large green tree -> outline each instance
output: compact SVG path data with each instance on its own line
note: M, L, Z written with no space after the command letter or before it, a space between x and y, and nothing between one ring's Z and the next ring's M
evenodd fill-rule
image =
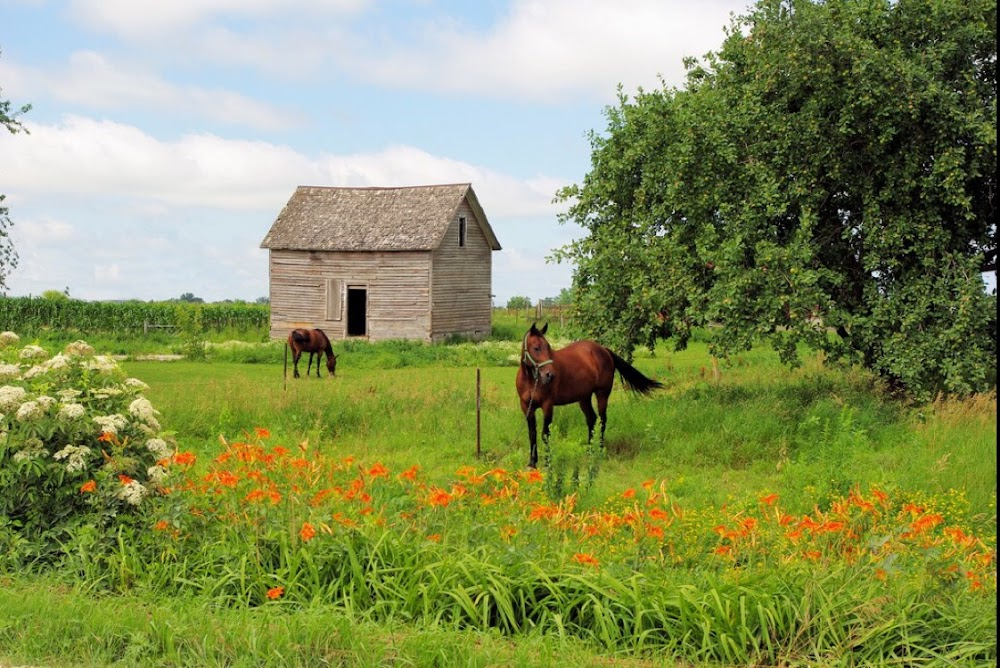
M0 192L0 293L5 292L7 288L6 279L10 272L17 267L18 256L11 240L9 231L13 224L8 215L8 208L2 205L6 196ZM31 106L26 104L18 109L12 108L12 103L2 97L2 88L0 88L0 124L12 134L22 131L26 132L17 117L29 111Z
M982 272L996 271L996 0L761 0L744 15L733 19L721 48L701 61L689 60L686 85L627 96L620 90L618 107L608 107L606 133L591 132L592 165L582 184L563 188L558 198L571 204L562 219L580 224L588 235L554 253L555 259L573 262L577 307L586 330L626 354L666 336L682 349L694 327L719 324L712 339L716 354L726 355L768 340L786 362L795 364L800 343L826 351L829 358L858 362L919 398L938 391L965 393L987 389L996 379L996 293L986 291Z

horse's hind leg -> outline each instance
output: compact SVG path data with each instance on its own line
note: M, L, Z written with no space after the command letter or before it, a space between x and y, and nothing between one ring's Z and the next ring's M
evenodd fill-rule
M298 368L298 364L301 354L301 353L293 349L293 378L299 378L300 374Z
M595 425L597 420L597 416L591 403L591 398L590 396L580 401L579 405L585 417L588 430L588 443L591 442Z
M595 393L597 400L597 408L600 421L600 444L603 450L606 424L607 420L607 409L610 392L599 392Z

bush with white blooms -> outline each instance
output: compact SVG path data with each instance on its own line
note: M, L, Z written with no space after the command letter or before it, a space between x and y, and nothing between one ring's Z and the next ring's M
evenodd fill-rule
M19 564L41 565L56 562L68 551L81 533L111 538L116 527L140 515L151 498L165 492L171 460L176 450L171 436L162 432L157 412L143 394L148 387L139 379L127 378L114 358L99 354L82 340L70 344L54 355L37 345L22 345L16 333L3 331L0 335L0 553Z

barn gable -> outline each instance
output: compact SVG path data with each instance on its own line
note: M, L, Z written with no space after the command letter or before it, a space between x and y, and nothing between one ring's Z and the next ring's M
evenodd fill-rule
M366 188L298 187L260 244L269 251L269 267L272 337L285 337L292 327L318 327L332 339L361 336L370 340L400 338L436 341L455 335L481 338L489 334L491 323L491 253L501 248L470 183L399 188Z

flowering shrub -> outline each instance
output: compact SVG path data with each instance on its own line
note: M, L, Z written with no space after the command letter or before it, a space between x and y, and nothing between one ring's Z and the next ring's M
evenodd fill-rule
M81 526L96 528L104 536L117 523L142 511L148 498L163 491L174 446L169 435L162 434L156 411L142 393L147 387L141 380L126 378L114 358L98 354L82 340L71 344L54 356L37 345L20 346L19 337L11 332L0 333L0 545L6 543L7 558L20 562L48 563L59 558Z

